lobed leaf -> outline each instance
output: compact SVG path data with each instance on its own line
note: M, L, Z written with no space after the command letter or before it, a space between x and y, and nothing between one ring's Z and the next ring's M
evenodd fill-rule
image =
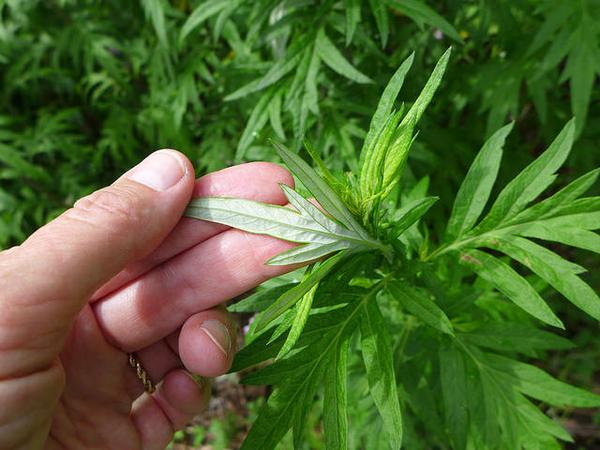
M462 251L459 259L460 263L468 267L475 272L479 276L494 286L510 300L518 306L536 318L550 325L561 328L565 328L563 324L548 306L532 286L520 275L507 264L500 260L484 252L472 249Z
M595 319L600 321L600 299L593 289L575 274L581 273L584 269L563 259L558 255L526 239L519 237L508 238L501 236L486 241L485 246L500 251L526 266L567 298L569 301Z
M511 219L524 209L526 205L543 192L556 178L555 171L565 162L573 143L575 132L575 123L572 119L563 129L546 151L511 181L506 186L500 193L488 214L473 232L480 233L492 229L504 221Z
M485 360L493 369L507 376L514 388L526 395L545 402L555 406L563 407L567 406L586 407L596 407L600 406L600 396L579 388L564 383L556 379L538 367L498 355L490 354L486 354Z

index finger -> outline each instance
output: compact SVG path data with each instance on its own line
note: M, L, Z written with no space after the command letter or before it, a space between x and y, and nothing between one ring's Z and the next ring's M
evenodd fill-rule
M193 197L230 197L241 198L282 205L287 204L287 199L278 185L282 183L290 186L294 186L294 180L289 172L277 164L264 162L252 162L231 167L205 175L197 180L193 192ZM166 239L149 255L138 261L132 263L98 290L92 297L92 301L96 301L120 288L168 260L227 229L225 225L192 219L183 217Z

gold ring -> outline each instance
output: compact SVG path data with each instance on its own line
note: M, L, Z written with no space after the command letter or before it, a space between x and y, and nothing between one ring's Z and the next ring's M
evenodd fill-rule
M136 370L136 374L138 379L143 383L145 392L150 394L155 391L155 387L152 381L141 363L133 354L129 353L128 356L129 366Z

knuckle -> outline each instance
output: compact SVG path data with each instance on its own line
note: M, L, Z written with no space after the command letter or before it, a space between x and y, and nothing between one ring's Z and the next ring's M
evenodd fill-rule
M144 221L145 210L140 207L141 202L138 194L131 189L124 187L112 186L95 192L77 201L74 206L68 213L73 218L98 224L100 218L103 223L107 216L112 224L119 226L133 226Z

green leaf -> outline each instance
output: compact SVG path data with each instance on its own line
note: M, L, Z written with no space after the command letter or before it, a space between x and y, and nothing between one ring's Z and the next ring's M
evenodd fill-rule
M286 292L280 297L266 310L257 318L256 331L263 329L276 318L295 304L327 275L333 270L338 262L345 256L342 252L322 262L315 270L314 268L309 277L293 288Z
M462 42L462 38L453 26L424 2L419 0L388 0L389 4L405 14L417 23L424 22L439 29L458 42Z
M348 448L348 398L347 389L347 362L350 337L346 336L340 343L335 355L332 359L325 372L324 389L324 393L323 424L325 432L325 443L327 449L336 449L343 450Z
M276 388L269 397L267 402L262 408L240 450L274 449L290 428L295 417L306 405L309 392L312 396L318 385L324 364L317 363L307 371L302 371L303 376L292 376L287 379L286 383Z
M576 346L566 339L551 333L529 326L517 323L507 322L484 323L481 327L468 333L460 334L460 340L467 343L499 351L519 352L529 355L533 355L536 350L556 350L571 349Z
M311 315L306 325L306 330L316 336L303 350L249 375L253 383L280 383L261 410L243 445L243 450L266 449L273 449L293 424L303 426L302 420L319 385L322 375L333 362L334 355L356 328L357 317L365 303L372 299L376 289L346 306L323 314Z
M280 157L292 172L310 192L321 206L347 228L354 231L365 239L370 239L365 230L361 227L343 202L331 187L327 185L311 167L301 158L296 154L290 151L281 144L274 142L274 145Z
M584 269L567 261L558 255L526 239L518 237L507 238L500 236L486 240L485 245L490 248L500 251L526 266L562 294L571 302L596 320L600 320L600 299L591 287L576 275Z
M473 162L457 194L449 221L447 231L450 236L457 237L470 230L476 223L488 200L498 173L502 156L503 148L506 138L511 131L514 123L505 126L492 135L485 143Z
M397 177L403 168L408 152L412 138L412 131L414 127L418 122L431 101L441 82L447 66L451 52L451 48L448 48L437 63L426 84L416 100L403 119L398 128L400 130L398 138L392 145L386 156L383 168L383 180L382 185L387 186L392 183L397 181Z
M420 219L439 198L437 197L425 197L413 201L400 209L394 213L394 235L397 237L407 230Z
M188 35L201 25L204 21L217 14L226 8L231 4L231 0L206 0L197 6L186 20L181 29L179 35L179 45L182 45Z
M525 426L521 428L520 437L523 442L530 441L531 445L525 444L525 448L537 448L545 450L550 450L552 449L559 450L563 448L551 437L553 436L568 442L573 442L572 438L564 428L541 412L538 407L534 405L522 395L516 395L516 409L518 413L518 420Z
M560 208L566 206L572 207L579 197L585 193L597 180L600 173L600 168L591 171L578 178L556 193L548 198L540 202L533 205L517 215L512 222L519 223L554 215L561 213Z
M344 8L346 12L346 37L345 42L347 47L351 43L357 26L361 19L361 4L360 0L344 0Z
M529 237L556 242L594 252L600 254L600 235L590 231L573 227L574 226L553 227L548 225L543 222L534 222L517 231L522 236Z
M282 95L280 91L273 98L269 106L269 119L271 126L277 135L279 139L284 140L286 139L285 132L283 128L281 117Z
M360 321L361 333L361 348L368 379L370 392L384 424L384 428L389 436L391 449L400 449L402 442L402 419L392 356L393 352L387 326L376 302L375 295L364 304Z
M495 370L507 376L514 388L526 395L549 404L560 407L572 406L579 407L596 407L600 406L600 396L576 387L563 383L537 367L505 357L488 353L485 357L486 363Z
M407 311L428 325L446 334L453 335L454 333L452 325L445 313L430 299L419 290L404 284L403 282L395 281L388 284L388 289L392 296L404 306Z
M572 119L564 128L546 151L511 181L500 193L488 214L478 226L474 229L473 233L480 233L492 229L502 222L514 218L529 203L544 191L556 178L555 171L565 162L573 143L575 131L575 125Z
M469 423L467 397L467 383L464 359L460 351L453 345L440 346L439 352L440 374L440 381L443 395L446 426L455 450L464 450L466 446Z
M267 235L292 242L311 245L283 253L270 259L267 263L272 265L293 264L300 264L341 249L351 249L356 250L381 247L382 246L371 239L365 240L360 236L327 217L312 204L287 187L282 187L285 194L298 211L275 205L266 204L250 200L229 198L199 198L191 201L186 211L186 216L223 224L252 233Z
M267 289L261 289L257 292L247 297L236 303L230 305L226 308L230 312L238 313L247 312L258 312L262 311L272 304L274 301L287 291L297 285L297 283L289 283L282 285Z
M565 69L562 75L562 79L570 78L570 94L571 106L573 113L577 120L577 134L580 134L586 121L591 98L597 75L600 71L600 67L598 64L598 58L600 55L597 44L597 21L582 13L582 19L579 28L572 34L572 40L577 43L571 46Z
M328 38L323 28L318 31L315 45L318 53L323 62L329 66L332 70L349 79L358 83L372 83L372 80L352 66Z
M152 23L160 44L164 47L168 46L167 34L166 32L165 19L164 4L162 0L142 0L141 3L145 13Z
M375 19L381 41L382 47L385 48L387 44L389 33L389 21L386 2L383 0L369 0L370 7L373 15Z
M317 282L302 298L297 304L297 310L289 332L283 346L277 355L276 359L281 359L290 352L298 340L303 330L311 310L311 307L317 290L319 286Z
M564 328L563 324L529 283L508 265L502 261L484 252L475 249L462 251L459 259L460 263L468 267L475 272L479 276L494 286L514 303L521 308L533 316L546 323L555 327Z
M246 96L251 93L259 91L274 84L290 72L294 70L300 61L303 54L302 51L305 50L303 41L299 41L298 43L289 49L285 57L276 62L264 76L245 85L225 97L223 101L232 101Z
M403 121L403 123L408 123L412 121L416 123L418 122L429 104L440 85L447 67L451 53L452 48L448 48L440 58L421 92L415 102L411 107Z
M414 51L398 68L386 86L381 96L376 110L372 117L369 127L368 133L363 145L364 150L361 154L361 168L364 163L364 160L368 160L371 152L372 144L374 140L381 132L388 121L395 102L402 87L406 76L412 65L414 58Z
M240 162L244 157L247 150L258 135L265 125L269 117L270 107L273 97L273 92L266 92L256 104L249 118L237 147L235 157L236 162Z

